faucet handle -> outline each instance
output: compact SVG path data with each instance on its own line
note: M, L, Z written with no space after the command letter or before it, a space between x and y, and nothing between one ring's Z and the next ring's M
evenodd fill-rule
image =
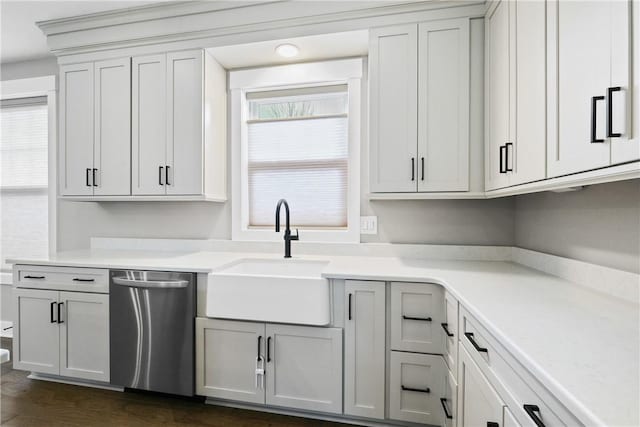
M293 235L290 236L290 240L299 240L299 233L297 228L296 227L296 232L295 236Z

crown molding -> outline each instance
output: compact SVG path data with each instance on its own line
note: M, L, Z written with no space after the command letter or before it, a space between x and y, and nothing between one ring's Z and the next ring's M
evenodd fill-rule
M484 4L483 0L465 1L404 1L390 2L368 1L257 1L249 2L221 1L173 2L41 22L37 23L47 37L47 42L52 53L59 57L128 48L173 44L179 49L188 48L203 48L269 39L364 29L376 26L464 16L484 16Z

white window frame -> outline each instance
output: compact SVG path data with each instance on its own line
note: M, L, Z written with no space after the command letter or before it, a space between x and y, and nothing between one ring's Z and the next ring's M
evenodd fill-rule
M310 242L343 242L358 243L360 238L360 171L361 121L361 96L363 65L363 58L344 59L309 63L283 65L235 71L229 72L229 86L231 97L231 127L232 235L232 240L253 241L282 241L282 236L273 230L259 229L251 229L247 227L249 215L248 205L247 130L247 111L246 92L317 85L327 85L346 84L349 102L348 109L348 153L347 216L348 226L345 230L327 229L300 229L300 240ZM291 216L296 217L296 206L291 204Z
M3 81L0 82L0 99L5 100L32 97L46 97L48 112L48 191L48 241L49 253L54 254L57 249L57 232L56 228L57 222L57 181L56 177L57 171L57 89L56 75ZM11 273L1 273L0 282L5 283L11 283Z

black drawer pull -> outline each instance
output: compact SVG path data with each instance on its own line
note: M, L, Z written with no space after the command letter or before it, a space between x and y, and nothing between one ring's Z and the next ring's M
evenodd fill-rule
M88 168L86 170L86 177L85 175L86 181L86 186L88 187L92 186L91 185L89 181L90 180L89 176L91 172L91 170L92 169Z
M22 278L27 279L39 279L37 280L45 279L45 276L38 276L26 275Z
M483 347L480 347L474 338L474 334L472 333L468 332L464 334L471 343L475 349L479 352L481 352L488 353L488 349Z
M447 399L445 398L440 398L441 405L445 414L445 417L448 419L452 419L453 417L449 412L448 408L447 407L447 402L446 404Z
M352 295L351 292L348 296L348 320L352 320Z
M169 176L170 170L169 172L170 167L171 166L167 165L165 167L165 181L166 185L171 185L170 181L169 180Z
M160 186L164 185L163 180L162 182L163 172L164 167L163 166L159 166L158 178L159 184Z
M271 346L271 337L268 337L267 340L267 362L271 362L271 350L270 352Z
M58 303L57 310L57 314L58 320L57 318L57 323L62 324L60 323L64 323L61 318L61 306L64 305L64 302L60 303Z
M510 147L513 148L513 143L509 143L511 142L505 144L505 168L504 168L506 172L513 172L513 168L509 166L509 155Z
M424 181L425 164L424 159L425 161L424 157L421 157L421 180Z
M542 420L539 416L540 412L540 408L536 405L528 404L524 404L523 407L526 412L536 425L538 427L545 427L545 425Z
M431 322L433 318L429 317L417 317L402 315L403 319L407 320L411 320L422 321Z
M415 181L415 158L412 157L411 160L411 181Z
M623 136L619 133L613 133L613 104L612 100L613 96L613 92L621 91L621 87L609 87L607 90L607 137L619 137Z
M506 151L506 145L503 145L499 147L499 171L502 175L503 174L507 173L507 171L504 160Z
M94 279L90 279L76 278L71 279L76 282L93 282L96 280Z
M56 304L56 302L54 300L50 305L50 323L54 323L58 322L54 319L54 307Z
M257 343L257 358L260 359L261 357L261 344L262 336L258 336Z
M448 328L448 323L442 323L441 325L445 332L448 337L452 337L455 335L449 331Z
M401 389L404 391L418 392L423 393L430 393L430 388L428 387L425 389L420 389L416 388L406 387L403 385L401 385Z
M96 172L99 170L94 168L93 170L92 168L92 178L93 186L96 187L99 185L96 182Z
M492 421L488 422L487 423L487 427L499 427L499 423L495 422L490 422Z
M603 96L592 96L591 109L591 143L602 143L606 141L603 139L597 139L597 102L606 98Z

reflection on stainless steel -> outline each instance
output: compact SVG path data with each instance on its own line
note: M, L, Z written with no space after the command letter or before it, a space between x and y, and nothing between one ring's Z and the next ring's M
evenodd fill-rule
M194 344L195 288L194 275L189 273L133 271L112 271L110 292L111 380L113 385L189 396L194 394L194 368L193 364Z

